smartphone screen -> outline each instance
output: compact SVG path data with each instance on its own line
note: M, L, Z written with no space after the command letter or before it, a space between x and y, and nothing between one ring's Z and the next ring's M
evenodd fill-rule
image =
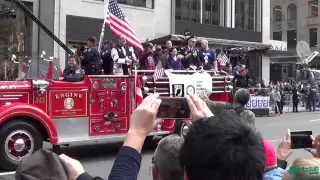
M312 147L312 141L310 137L311 134L312 136L312 131L297 131L295 132L291 132L291 149L295 149L310 148Z
M187 103L186 98L182 97L161 97L159 98L163 100L162 101L158 110L157 117L157 118L164 119L189 119L191 118L190 111L189 107Z

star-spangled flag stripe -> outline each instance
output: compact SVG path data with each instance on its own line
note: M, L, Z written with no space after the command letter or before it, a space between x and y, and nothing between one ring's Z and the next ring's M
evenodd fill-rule
M223 55L219 54L217 58L217 60L221 65L225 65L229 60L227 56L225 54Z
M140 51L144 50L143 49L142 45L136 34L124 14L121 10L117 2L117 0L110 0L109 2L108 9L106 17L106 21L105 25L110 27L112 33L116 35L116 36L123 35L127 38L126 39L127 43L135 48Z
M158 62L153 75L154 82L155 82L163 76L165 75L165 70L162 66L161 61L158 61Z

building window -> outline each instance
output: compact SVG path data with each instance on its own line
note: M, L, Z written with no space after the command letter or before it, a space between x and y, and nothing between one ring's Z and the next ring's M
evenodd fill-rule
M292 21L296 21L297 17L297 9L295 4L291 4L288 6L287 13L287 20Z
M287 47L290 48L295 48L296 46L297 41L296 37L297 39L297 34L296 30L291 30L293 31L287 31Z
M134 6L148 8L153 9L154 7L154 0L118 0L116 1L120 4L124 4Z
M237 28L249 30L256 30L257 14L257 9L256 4L257 6L257 0L236 0L235 3L235 28Z
M273 15L274 21L279 22L277 21L282 21L282 8L280 6L276 6L273 11Z
M220 0L203 0L203 23L206 24L219 25L220 15Z
M189 12L190 20L188 21L195 22L200 22L200 0L188 0L190 1L189 4Z
M282 32L273 32L273 40L275 40L282 41Z
M318 15L318 8L319 8L318 4L318 0L309 0L308 4L309 8L309 16L312 17L317 17Z
M313 29L309 29L309 43L310 47L317 47L317 28L311 28Z
M193 22L200 22L200 1L202 0L176 0L176 9L175 16L176 20L188 21Z

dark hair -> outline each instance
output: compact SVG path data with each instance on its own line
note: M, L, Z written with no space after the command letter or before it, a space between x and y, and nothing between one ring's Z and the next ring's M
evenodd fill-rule
M177 48L173 47L169 49L169 53L172 53L175 48L177 51Z
M250 94L249 90L242 88L240 89L238 89L235 94L235 102L236 102L243 106L247 104L249 102L250 98Z
M69 56L69 59L73 58L73 59L77 60L77 57L73 55Z
M230 179L235 180L261 180L263 176L265 165L265 156L261 136L238 115L232 111L225 111L217 115L209 118L198 120L194 122L185 138L185 141L181 148L180 155L180 160L181 164L185 169L187 175L190 180L226 180Z

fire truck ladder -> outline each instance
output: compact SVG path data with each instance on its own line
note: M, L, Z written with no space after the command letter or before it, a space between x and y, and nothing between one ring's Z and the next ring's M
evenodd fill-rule
M57 43L67 52L71 55L75 55L68 46L64 43L56 36L55 36L53 32L48 29L39 19L35 16L34 15L20 0L10 0L14 3L22 10L25 14L26 15L34 22L44 31L46 32L49 37L50 37Z

